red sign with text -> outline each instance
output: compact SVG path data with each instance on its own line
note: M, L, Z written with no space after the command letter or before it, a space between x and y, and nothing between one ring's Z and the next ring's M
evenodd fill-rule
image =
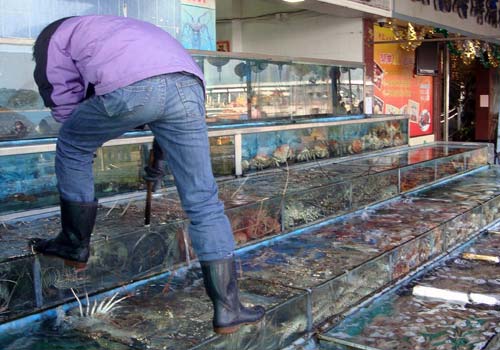
M413 51L405 51L397 44L376 44L374 48L374 93L373 110L374 114L408 114L410 121L410 137L429 135L433 133L432 120L433 86L432 77L414 75L414 64L415 56ZM374 37L375 41L394 40L394 36L389 28L374 26Z

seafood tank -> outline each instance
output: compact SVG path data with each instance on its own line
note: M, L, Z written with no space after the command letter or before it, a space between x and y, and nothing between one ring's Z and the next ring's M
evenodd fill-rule
M192 55L204 73L206 81L206 109L207 123L216 129L241 127L247 125L284 125L308 120L325 121L334 117L361 116L363 112L359 110L358 105L363 96L363 66L356 63L340 65L333 61L312 59L308 62L295 62L291 59L269 56L264 59L257 55L245 54L240 55L219 53L211 51L192 51ZM16 46L0 43L0 59L2 63L0 70L0 141L29 140L56 136L60 125L50 117L50 111L44 107L32 76L34 65L32 58L32 46L27 39L19 41Z
M336 125L336 121L329 122L333 126L325 127L315 127L316 123L312 122L294 124L293 129L278 131L254 130L254 128L245 128L246 135L237 134L239 129L209 130L212 164L215 176L222 177L236 174L236 168L247 174L274 168L285 168L293 164L317 162L323 159L332 159L366 153L402 145L400 137L407 143L407 118L399 119L387 116L386 121L379 121L377 117L358 120L356 125ZM56 181L54 165L55 153L55 144L35 143L20 144L10 141L0 148L0 179L4 184L0 190L1 211L6 212L47 206L57 203ZM98 198L145 189L143 169L146 164L152 137L139 133L130 139L120 140L97 150L93 167ZM374 145L375 135L373 130L378 130L379 134L389 138ZM168 173L168 164L164 184L168 186L173 184L173 177Z
M314 116L318 118L331 115L362 114L359 108L359 103L363 98L363 66L357 63L344 63L340 65L334 61L309 59L296 61L292 58L254 55L248 54L235 54L211 53L201 54L194 53L194 58L203 69L207 83L207 121L219 124L272 120L279 122L283 120Z
M500 218L498 210L500 195L499 168L482 166L466 174L449 178L432 186L419 189L355 212L242 247L237 252L237 272L240 277L242 301L247 305L264 304L267 312L264 320L257 325L246 327L230 337L215 336L210 329L211 307L204 293L200 270L194 262L189 242L183 237L183 220L172 222L178 215L173 207L166 206L157 211L150 229L140 229L135 211L142 213L135 202L127 206L111 205L100 209L100 216L89 269L81 271L66 270L58 260L24 254L18 247L16 259L3 258L1 279L4 321L17 318L23 308L30 313L69 302L56 309L47 310L38 320L17 322L15 327L4 327L0 341L4 349L28 349L35 344L46 344L52 348L64 348L70 341L74 347L90 348L241 349L281 349L296 339L334 320L362 300L379 292L428 262L449 252L480 233L483 227ZM381 313L371 312L381 319L371 327L370 317L357 328L361 340L378 342L384 334L384 322L393 322L391 310L403 310L403 316L412 319L411 312L431 310L429 314L416 316L416 325L428 325L421 337L418 328L400 331L417 333L415 339L400 338L413 346L413 342L442 341L450 329L458 344L475 344L482 335L492 333L492 322L498 319L498 311L468 312L463 320L457 314L460 308L443 309L443 319L433 318L431 304L418 309L419 303L406 307L404 303L377 308ZM454 286L462 279L474 287L476 281L467 279L461 262L454 273L452 267L436 273L427 283L442 282L438 286ZM37 228L35 222L24 222L17 231L14 223L1 233L5 239L2 243L11 245ZM482 269L485 282L472 291L490 293L494 288L494 267ZM471 252L489 255L498 243L490 241L484 243L485 250L476 246ZM106 225L121 233L117 236L104 236ZM44 218L38 225L57 225L57 219ZM440 328L431 328L433 323L443 321L447 323ZM452 327L448 317L455 317L457 328ZM96 291L113 289L105 294L93 295ZM3 249L2 253L11 256L15 251ZM392 348L398 348L393 339L387 342ZM464 329L470 326L472 331L466 334ZM170 271L159 275L153 273ZM101 221L108 216L110 221Z
M496 305L467 302L458 302L448 299L439 298L440 294L430 297L415 296L415 288L426 287L462 293L475 293L483 295L498 295L498 266L493 262L470 259L468 254L494 256L500 255L500 236L493 233L482 237L471 245L461 254L457 254L411 282L373 302L351 315L334 328L326 333L324 338L320 335L321 349L341 350L348 349L396 349L400 350L421 349L431 350L436 349L490 349L489 344L493 342L499 330L500 311Z
M361 253L352 258L373 258L371 254L394 248L402 238L414 239L414 220L418 219L417 208L422 207L424 216L418 230L432 228L433 222L453 217L454 210L471 209L481 203L480 212L464 213L439 229L427 234L424 242L437 247L431 249L419 241L408 250L399 252L401 264L395 271L387 274L388 278L396 278L406 273L420 262L463 239L479 224L477 217L494 221L498 213L495 198L495 172L490 170L490 177L468 177L469 186L453 192L434 189L435 198L425 198L424 191L418 199L404 199L416 205L411 210L401 205L399 214L394 214L394 207L389 214L377 215L367 208L384 201L413 193L402 188L401 175L404 169L423 163L434 162L434 167L453 160L459 155L461 160L470 159L470 155L488 154L488 145L454 144L438 144L400 150L386 151L361 158L357 157L335 162L328 160L253 175L219 182L220 195L233 228L235 241L241 246L255 244L319 222L363 209L362 218L372 218L372 223L361 218L346 226L338 224L340 231L330 236L326 234L313 243L297 238L296 245L315 248L319 258L329 260L335 267L337 259L351 256L352 249ZM91 293L108 289L117 284L144 278L188 264L196 259L187 234L188 223L175 190L168 188L154 195L150 228L143 226L145 202L143 193L124 198L104 198L100 201L89 266L85 272L73 273L58 260L33 255L26 245L27 238L31 236L50 237L58 233L60 224L57 207L39 217L24 217L14 213L4 216L0 228L1 245L0 265L5 273L0 275L1 283L9 293L7 306L0 319L16 318L31 311L33 307L44 309L72 298L70 286L79 286ZM372 234L354 242L352 248L319 247L327 237L343 236L347 238L368 234ZM458 164L460 171L444 177L435 176L426 183L412 188L412 192L465 173L462 165ZM399 225L388 242L377 236L392 220ZM276 281L281 274L285 279L292 260L284 257L287 268L273 273ZM414 249L419 250L422 244L421 260L407 259ZM481 164L478 160L471 173L480 171L482 175L488 163ZM304 259L297 271L311 264L312 260ZM381 247L366 247L365 242L380 243ZM387 259L394 260L386 255L380 261L379 268L383 267ZM434 221L431 215L435 212L442 212ZM25 284L32 293L22 293L27 288L18 288ZM253 277L257 278L262 272L257 268ZM443 238L447 235L451 235L447 242Z
M97 150L93 167L99 205L89 264L85 270L68 269L60 260L35 254L27 246L28 237L53 237L60 229L54 162L55 140L59 128L41 102L32 79L33 64L29 40L14 41L16 45L0 44L0 182L0 348L5 349L59 348L112 349L281 349L298 338L336 323L346 311L478 235L482 228L500 219L500 169L491 165L492 145L465 143L437 143L408 147L408 117L404 115L365 116L359 108L363 93L363 66L323 60L297 60L293 58L194 51L190 52L206 76L206 106L212 165L238 247L236 260L243 304L266 306L265 320L228 337L214 335L211 329L212 308L203 288L201 273L187 231L188 223L167 167L162 189L154 194L150 227L143 226L145 206L143 172L153 137L149 130L133 131ZM475 313L457 308L444 309L442 319L431 316L433 306L425 301L402 300L382 299L383 306L357 321L357 329L335 328L332 334L354 342L363 341L376 349L388 326L414 316L426 330L400 328L396 331L417 336L397 343L384 337L389 348L418 348L423 344L479 347L481 335L490 334L497 310L482 310ZM431 286L436 280L458 288L457 281L469 281L458 267L451 264L420 282ZM490 293L492 269L483 269L485 283L469 284L472 291ZM17 27L10 23L3 23L2 32ZM451 317L458 322L455 326L441 323ZM392 310L402 310L402 318L393 317ZM138 8L129 1L131 16ZM32 27L28 34L41 29Z
M198 51L192 51L192 55L205 73L207 98L206 106L213 171L217 177L241 176L272 169L285 168L294 164L315 162L406 146L408 142L408 120L406 116L388 115L368 116L357 111L357 105L363 93L363 67L354 63L340 65L334 61L315 60L295 62L292 58L252 55L240 55ZM5 63L0 70L0 179L4 185L0 190L0 214L10 213L56 205L58 201L54 171L55 143L59 125L51 119L49 110L44 108L32 79L33 62L31 58L31 48L20 43L15 50L2 53L0 43L0 55ZM148 129L128 132L123 138L109 142L97 151L94 166L96 193L99 198L144 190L143 169L147 162L152 136ZM25 67L14 75L6 67L11 67L10 61ZM168 165L164 185L173 185L173 177L168 173ZM343 114L338 111L339 102L347 109Z

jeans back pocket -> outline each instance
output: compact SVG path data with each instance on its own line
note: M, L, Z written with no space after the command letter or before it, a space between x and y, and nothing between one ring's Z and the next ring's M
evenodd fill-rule
M194 76L186 75L184 79L176 82L176 86L180 96L180 98L189 118L205 118L205 102L204 91L203 87L200 83Z
M130 113L146 105L153 89L151 85L137 85L133 84L100 96L102 102L108 116L113 117Z

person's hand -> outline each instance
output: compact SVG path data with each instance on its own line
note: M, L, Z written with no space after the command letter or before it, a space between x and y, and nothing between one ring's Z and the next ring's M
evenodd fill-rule
M161 148L154 138L152 152L152 158L151 155L148 164L144 169L145 171L144 179L149 182L153 182L153 186L152 191L154 192L161 188L162 179L165 175L166 162L164 158L164 154Z

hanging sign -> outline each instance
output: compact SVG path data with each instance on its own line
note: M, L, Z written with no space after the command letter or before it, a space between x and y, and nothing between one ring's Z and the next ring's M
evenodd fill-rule
M500 16L498 6L498 0L443 0L433 0L434 10L446 13L456 13L459 18L466 19L469 15L476 18L477 24L482 25L486 23L496 28L499 24ZM424 5L431 5L430 0L410 0L420 2Z

